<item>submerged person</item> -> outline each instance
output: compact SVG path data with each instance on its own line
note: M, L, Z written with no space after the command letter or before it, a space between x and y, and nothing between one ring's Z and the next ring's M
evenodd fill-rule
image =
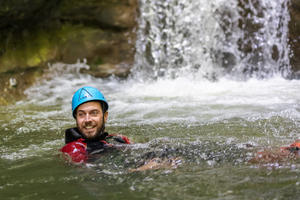
M271 149L269 150L267 149L256 153L255 157L250 160L249 162L252 163L264 164L275 163L283 163L288 162L291 160L299 159L300 157L300 140L296 140L295 142L288 146L282 147L278 149L273 150Z
M126 136L113 134L108 134L105 130L105 124L107 120L108 116L108 110L109 106L104 96L98 89L89 86L85 86L77 90L73 96L72 101L72 114L76 122L76 128L70 128L65 131L65 146L61 150L64 154L74 162L79 163L87 161L89 155L99 153L109 149L115 148L117 144L131 144L130 140Z

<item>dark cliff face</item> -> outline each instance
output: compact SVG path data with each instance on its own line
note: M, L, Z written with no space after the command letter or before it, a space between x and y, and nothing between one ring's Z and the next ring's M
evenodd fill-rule
M118 68L120 64L127 69L133 63L134 51L134 46L137 11L138 7L137 0L56 0L51 1L43 0L2 0L0 6L0 27L1 31L0 36L0 72L4 72L21 68L41 66L48 62L54 62L59 61L67 63L75 63L78 59L82 59L86 58L88 63L92 68L103 76L109 75L105 71L108 65L116 70L109 70L118 75L124 75L129 72L123 69L122 73L118 74ZM104 63L106 67L101 67Z
M295 73L296 78L300 78L300 1L298 0L291 0L290 9L289 8L290 12L291 18L289 25L289 42L291 49L291 63L292 69Z
M24 98L23 91L37 80L37 78L42 76L48 63L61 62L70 64L75 63L79 60L86 59L87 63L91 66L90 70L85 72L101 77L105 77L114 74L118 76L127 76L132 65L135 52L135 31L137 23L138 0L38 0L1 0L0 5L0 74L1 85L0 88L1 94L0 101L0 105L4 105L12 103L16 100Z

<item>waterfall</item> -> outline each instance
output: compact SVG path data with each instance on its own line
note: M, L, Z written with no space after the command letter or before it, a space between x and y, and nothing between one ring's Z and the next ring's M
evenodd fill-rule
M207 78L213 80L226 76L244 80L252 77L259 78L267 78L277 75L288 77L290 73L289 54L289 47L287 42L288 26L289 18L288 5L289 1L283 0L214 0L210 1L202 0L158 0L154 1L144 0L140 0L140 11L138 37L136 45L135 67L133 69L134 76L140 79L147 79L189 77L197 79Z

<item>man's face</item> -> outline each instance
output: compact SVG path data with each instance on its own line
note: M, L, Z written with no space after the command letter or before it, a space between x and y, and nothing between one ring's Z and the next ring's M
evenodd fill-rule
M104 123L103 121L103 114L100 102L92 101L80 105L77 109L76 116L76 120L77 126L81 133L88 139L92 139L96 137L98 133L99 135L103 124L107 121L108 114L106 111L104 114Z

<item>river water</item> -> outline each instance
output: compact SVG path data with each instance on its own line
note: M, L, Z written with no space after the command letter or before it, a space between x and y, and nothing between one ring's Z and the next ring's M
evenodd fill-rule
M264 0L258 5L251 1L244 2L252 13L259 13L259 9L264 10L264 15L249 14L248 19L252 23L262 23L263 19L268 19L256 32L248 35L235 23L243 9L234 0L196 1L141 1L140 29L138 35L136 61L130 77L124 80L113 77L105 79L96 78L79 72L81 68L90 67L82 61L72 65L59 63L51 65L47 77L25 91L27 98L13 105L0 108L1 155L0 168L0 199L194 199L297 199L300 194L300 183L299 179L300 165L299 160L288 160L283 163L269 163L260 165L247 162L259 151L266 148L274 149L287 145L300 138L299 132L300 124L300 81L286 79L289 74L289 62L287 54L286 31L288 18L285 2ZM65 162L58 150L64 145L64 129L75 126L74 120L71 115L71 99L75 90L84 85L95 86L103 92L110 105L107 131L121 133L128 136L135 143L120 150L99 156L93 162L82 165L75 165ZM153 157L170 158L177 158L181 160L177 167L137 172L129 172ZM260 47L245 54L241 49L240 38ZM230 21L231 34L227 33L228 29L222 29L221 17ZM276 58L271 56L275 48L280 57ZM273 33L275 29L283 34ZM282 15L277 17L279 10Z

